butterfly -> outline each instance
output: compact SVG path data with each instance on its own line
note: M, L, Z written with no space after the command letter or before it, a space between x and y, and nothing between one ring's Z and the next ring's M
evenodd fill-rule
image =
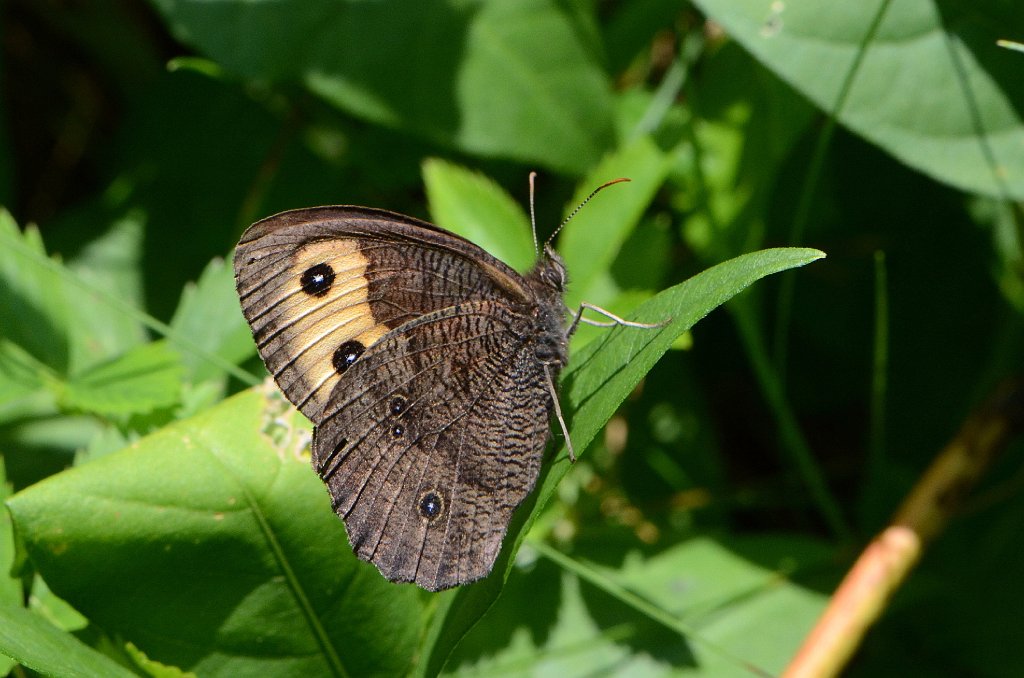
M493 568L512 514L536 483L553 411L561 423L571 460L575 458L558 402L556 380L568 359L568 340L579 322L641 326L584 303L570 324L563 296L567 282L566 266L547 241L534 268L523 276L470 241L425 221L379 209L354 206L330 206L287 211L254 223L242 236L233 257L237 291L262 359L287 398L314 423L311 454L313 467L328 488L334 511L342 518L356 556L374 564L386 578L436 591L481 579ZM612 322L584 321L583 307L603 312Z

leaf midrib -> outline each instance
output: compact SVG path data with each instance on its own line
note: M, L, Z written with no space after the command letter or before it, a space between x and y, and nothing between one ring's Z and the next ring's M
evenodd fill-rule
M289 562L287 557L256 497L245 484L220 457L215 445L204 445L203 447L223 470L225 474L237 485L246 504L251 510L273 556L296 602L334 675L347 678L350 674L345 668L327 633Z

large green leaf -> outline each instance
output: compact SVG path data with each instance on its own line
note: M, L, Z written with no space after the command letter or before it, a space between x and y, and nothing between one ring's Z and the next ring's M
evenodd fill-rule
M607 77L584 41L575 16L556 0L515 0L423 2L416 0L374 2L311 0L285 0L276 2L173 0L153 0L176 35L231 70L256 79L301 81L336 106L373 122L409 130L426 138L478 154L538 162L560 170L581 172L598 158L611 139L611 92Z
M151 659L208 675L393 675L409 668L421 624L421 608L415 587L391 585L351 553L341 524L330 509L327 493L300 452L309 439L304 430L296 430L277 397L272 406L254 389L229 400L199 416L174 424L126 449L52 477L17 494L7 502L32 562L55 592L104 629L131 641Z
M562 381L561 400L576 450L582 451L677 337L714 309L762 277L809 263L825 255L816 250L803 248L781 248L747 254L710 268L687 281L662 292L639 307L631 317L644 322L670 321L658 329L613 328L600 340L592 342L571 359ZM500 556L491 575L480 582L445 593L431 626L418 670L419 675L436 676L457 643L495 601L511 568L519 546L536 517L570 467L564 448L553 461L542 468L537 489L515 515Z
M758 0L697 0L696 4L761 61L825 111L832 111L845 95L837 116L840 122L914 168L959 188L991 195L1024 199L1024 80L1020 76L1024 63L1020 54L997 47L997 38L1012 37L1013 26L1020 26L1017 4L990 0L966 3L949 0L913 0L849 3L784 3L770 6ZM873 34L870 30L880 11L884 13Z

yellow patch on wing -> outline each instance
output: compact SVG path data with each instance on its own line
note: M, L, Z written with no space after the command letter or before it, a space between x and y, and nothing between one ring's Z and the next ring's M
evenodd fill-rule
M263 355L285 393L305 414L315 421L323 410L333 388L341 377L333 363L334 352L346 342L357 341L365 347L372 346L391 329L375 320L368 299L369 282L366 273L369 261L360 251L356 240L323 240L308 243L294 252L287 270L281 275L287 279L283 284L278 283L262 302L267 314L264 336L257 333ZM312 295L302 288L303 272L321 264L330 265L335 278L323 296ZM253 327L259 327L261 322L259 316L253 319Z

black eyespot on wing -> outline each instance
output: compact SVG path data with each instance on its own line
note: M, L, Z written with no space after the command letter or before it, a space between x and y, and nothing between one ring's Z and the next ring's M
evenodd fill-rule
M441 497L434 492L428 492L421 497L419 504L419 511L421 515L429 520L436 518L442 511L443 507Z
M400 395L393 397L389 405L389 410L391 414L396 415L401 414L406 408L407 403L405 397Z
M392 427L391 434L396 438L403 436L405 432L405 427L401 424L396 424Z
M332 363L336 371L340 374L345 372L348 368L352 366L365 350L365 346L358 341L350 340L340 345L335 351L332 357Z
M304 271L301 277L300 282L303 291L311 296L321 297L325 295L330 291L335 279L335 274L333 269L328 263L321 263L310 267Z

